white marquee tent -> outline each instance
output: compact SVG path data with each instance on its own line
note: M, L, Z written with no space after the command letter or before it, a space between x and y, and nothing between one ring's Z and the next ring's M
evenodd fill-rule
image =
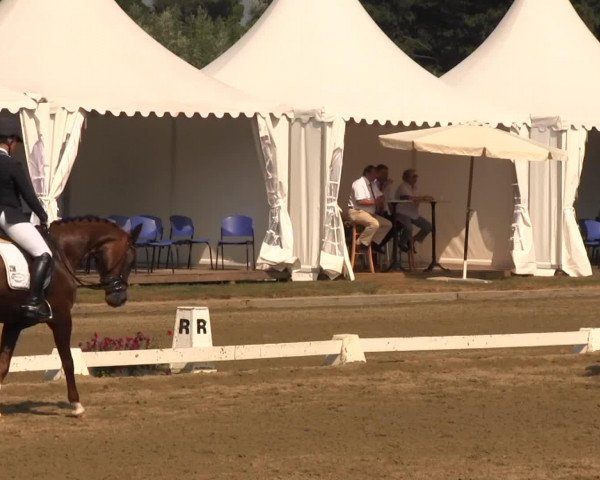
M159 117L165 114L207 117L212 114L217 117L262 114L269 119L269 113L281 114L280 110L272 104L256 99L203 74L161 46L142 30L111 0L3 0L0 4L0 42L3 46L3 62L11 67L3 71L2 85L17 91L25 92L38 100L36 110L21 110L21 117L28 164L34 184L52 219L57 217L57 198L63 190L77 154L84 118L91 112L147 116L152 113Z
M359 123L434 125L473 120L508 123L512 117L491 106L483 112L480 106L466 99L410 59L381 31L357 0L275 0L249 32L224 54L202 70L206 73L246 92L275 99L299 111L306 110L306 116L298 115L290 126L282 122L277 126L279 137L290 143L277 145L277 164L280 195L271 201L290 213L291 229L280 231L283 237L288 236L301 265L294 273L299 277L314 278L320 268L334 277L342 271L345 250L338 204L345 206L345 194L354 174L358 176L366 163L378 163L387 156L377 144L377 134L386 131L361 128L348 134ZM373 148L367 153L371 158L355 157L353 166L348 167L348 140L360 137ZM276 264L263 249L259 260L270 265ZM391 167L399 161L387 153ZM347 178L342 177L342 164L349 173ZM463 242L458 242L457 259ZM460 184L460 191L466 191L466 185Z
M573 204L575 200L582 170L588 130L600 128L600 96L596 94L600 70L600 44L579 17L568 0L515 0L505 17L485 42L465 60L442 77L445 82L476 98L489 103L505 106L517 114L510 119L514 122L525 120L530 126L519 133L568 151L569 161L563 165L517 166L519 197L515 203L515 243L520 246L513 247L513 256L517 273L551 274L557 267L571 275L591 275L591 270L578 229ZM512 122L503 122L507 127Z

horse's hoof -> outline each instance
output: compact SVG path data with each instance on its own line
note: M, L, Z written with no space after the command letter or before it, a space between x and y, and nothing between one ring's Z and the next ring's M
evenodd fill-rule
M72 402L71 405L73 409L70 414L70 416L77 417L78 417L82 416L85 412L85 410L81 403L77 402Z

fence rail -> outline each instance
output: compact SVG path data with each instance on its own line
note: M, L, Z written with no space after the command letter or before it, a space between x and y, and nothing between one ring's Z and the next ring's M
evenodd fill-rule
M301 357L308 356L332 356L343 359L339 363L364 358L364 353L423 351L560 346L578 345L580 352L600 351L600 329L585 328L578 331L561 332L462 336L374 338L359 339L357 335L336 335L333 340L289 343L225 346L218 346L199 348L177 348L100 352L82 352L78 349L72 349L76 372L82 373L93 367L174 364ZM44 371L58 370L62 367L57 353L47 355L21 356L13 358L11 365L11 372Z

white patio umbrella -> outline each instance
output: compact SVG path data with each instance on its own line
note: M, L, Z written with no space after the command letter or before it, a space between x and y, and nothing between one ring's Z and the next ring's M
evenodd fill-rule
M553 148L510 133L486 126L467 124L407 131L392 134L380 135L379 139L382 146L395 149L453 155L470 156L469 182L468 187L462 279L467 279L467 258L469 235L469 225L472 214L471 203L474 161L475 157L484 157L497 159L514 160L539 161L553 160L566 161L568 156L565 151Z

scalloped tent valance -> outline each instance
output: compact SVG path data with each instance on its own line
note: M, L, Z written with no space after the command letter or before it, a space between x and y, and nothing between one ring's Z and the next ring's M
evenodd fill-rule
M241 115L252 116L256 113L280 113L281 109L272 103L255 98L208 77L167 50L149 36L124 13L113 0L3 0L0 4L0 43L3 47L3 61L11 67L3 71L2 85L17 91L34 92L70 110L80 109L102 113L125 114L129 116L139 113L145 116L154 113L159 116L184 114L189 117L198 114L204 117L213 114L219 117L228 114L234 117Z
M486 41L466 59L442 77L443 81L478 99L507 107L516 114L513 119L527 117L560 117L563 123L589 130L593 128L600 129L600 96L596 95L600 73L600 43L588 29L568 0L515 0L508 12Z
M269 97L296 108L314 108L350 120L385 123L445 124L473 120L497 124L511 121L511 115L490 107L484 108L459 94L417 64L396 46L379 28L357 0L275 0L251 30L231 48L202 70L215 78L252 94Z
M36 103L34 100L25 94L12 89L0 86L0 109L7 110L13 114L18 112L22 109L35 109Z

